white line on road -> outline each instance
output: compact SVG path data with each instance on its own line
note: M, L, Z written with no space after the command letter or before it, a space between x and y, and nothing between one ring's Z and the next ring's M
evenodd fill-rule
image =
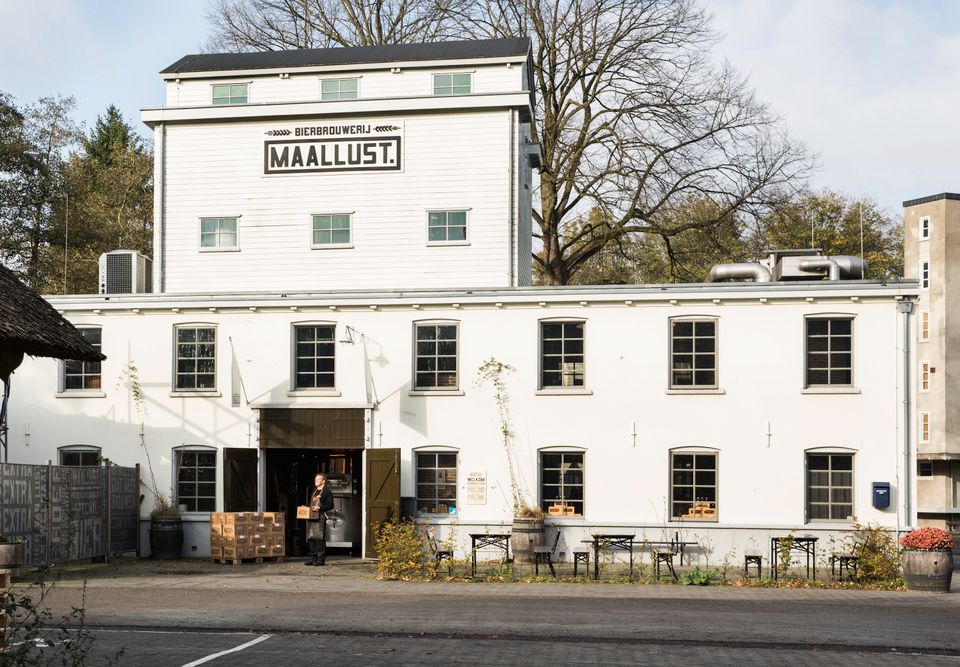
M210 661L222 656L241 651L266 640L272 636L270 635L262 635L262 636L231 649L226 650L206 656L195 661L183 665L183 667L194 667Z

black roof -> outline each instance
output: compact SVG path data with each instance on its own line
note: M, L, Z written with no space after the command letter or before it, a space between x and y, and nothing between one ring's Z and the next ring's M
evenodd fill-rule
M339 65L367 63L384 63L410 61L485 58L516 56L527 56L531 41L527 38L508 38L479 40L334 48L238 53L219 53L187 55L163 70L160 74L172 74L195 72Z
M903 201L902 205L904 207L908 207L920 204L934 202L932 201L947 200L960 200L960 194L947 192L934 195Z

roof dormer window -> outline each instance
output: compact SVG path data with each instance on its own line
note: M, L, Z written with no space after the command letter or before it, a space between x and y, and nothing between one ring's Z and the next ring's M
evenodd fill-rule
M472 73L454 73L452 74L433 74L433 95L463 95L472 93Z
M350 100L358 98L358 78L342 78L340 79L325 79L321 81L321 101L327 101Z
M232 83L228 84L216 84L212 85L212 105L245 104L248 102L248 83Z

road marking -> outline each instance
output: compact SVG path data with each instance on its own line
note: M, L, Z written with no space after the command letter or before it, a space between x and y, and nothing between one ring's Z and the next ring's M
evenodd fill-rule
M194 667L210 661L225 655L241 651L268 639L273 635L262 635L262 636L231 649L226 650L206 656L195 661L183 665L183 667Z

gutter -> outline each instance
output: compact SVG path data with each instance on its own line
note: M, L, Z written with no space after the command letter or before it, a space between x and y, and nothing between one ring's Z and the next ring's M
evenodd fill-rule
M912 408L911 401L911 349L910 345L911 331L911 320L910 316L914 309L913 301L905 300L898 303L898 311L903 314L903 335L904 339L903 350L903 437L904 444L903 453L903 479L904 513L907 526L914 525L911 514L912 508L912 488L911 479L912 467L911 444Z

